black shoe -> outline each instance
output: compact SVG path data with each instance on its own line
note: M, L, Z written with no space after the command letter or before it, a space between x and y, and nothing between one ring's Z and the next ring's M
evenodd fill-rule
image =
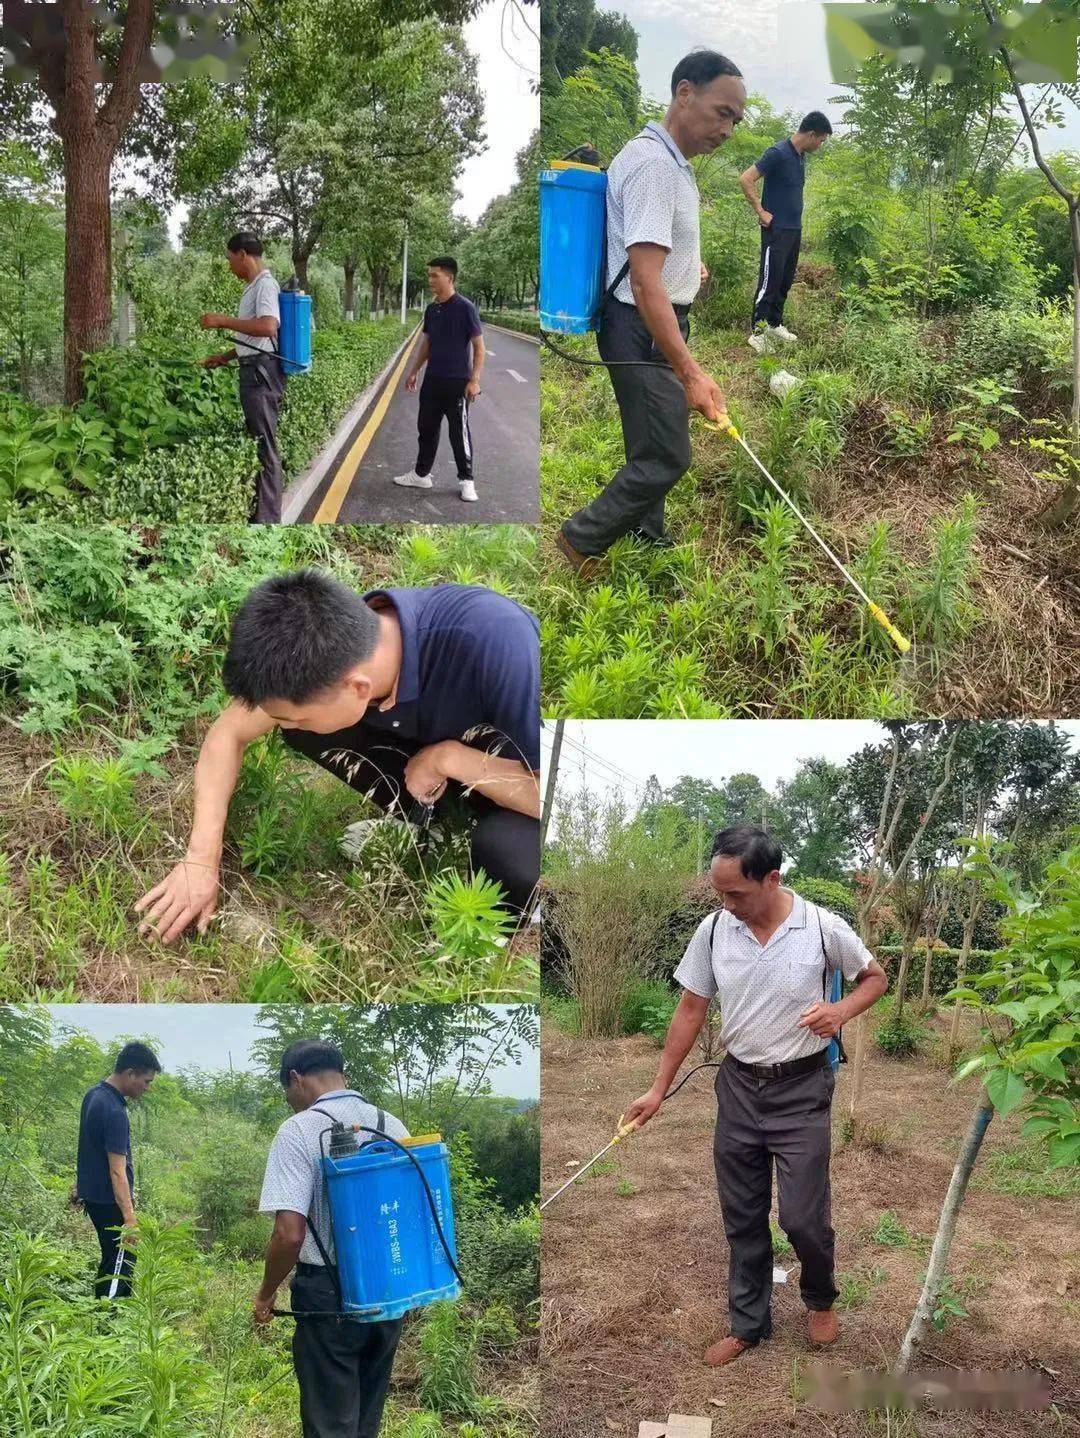
M659 536L651 535L639 527L630 531L632 536L641 542L657 548L668 549L676 547L677 541L666 531Z

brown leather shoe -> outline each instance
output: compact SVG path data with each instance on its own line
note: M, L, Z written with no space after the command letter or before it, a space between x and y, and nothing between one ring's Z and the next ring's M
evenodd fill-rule
M820 1311L809 1310L808 1334L810 1342L822 1346L833 1343L839 1337L839 1324L835 1312L831 1310Z
M560 529L555 536L555 544L562 555L580 577L587 578L594 572L598 564L597 557L584 555L579 552L573 547Z
M753 1345L733 1335L729 1334L708 1347L703 1356L703 1361L709 1366L722 1366L732 1362Z

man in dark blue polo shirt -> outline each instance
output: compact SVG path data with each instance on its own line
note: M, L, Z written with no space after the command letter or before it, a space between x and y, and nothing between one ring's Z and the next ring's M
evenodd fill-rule
M134 1257L132 1249L120 1247L120 1228L136 1224L128 1100L141 1097L149 1088L160 1068L159 1061L146 1044L131 1041L120 1050L111 1075L87 1091L82 1103L78 1143L75 1197L81 1202L98 1235L101 1257L94 1284L97 1296L111 1299L129 1296Z
M425 309L422 334L405 379L406 391L415 393L419 371L428 366L420 391L418 421L419 447L414 470L394 478L394 483L402 487L432 488L431 471L435 461L442 422L445 416L456 464L460 499L473 502L477 499L473 476L473 451L469 417L471 403L480 393L480 379L485 355L480 318L472 302L456 292L457 261L451 256L440 256L428 261L427 276L435 300Z
M758 353L765 353L770 339L794 343L798 337L782 324L784 305L795 276L800 251L806 154L818 151L833 130L828 118L819 110L808 113L795 133L774 145L740 176L740 185L761 226L760 262L749 344ZM756 187L765 179L760 200Z
M219 871L227 812L247 744L279 727L286 743L370 798L391 817L409 819L414 800L424 818L451 796L463 799L471 812L472 867L501 884L509 907L524 911L539 877L539 643L537 618L515 601L482 587L446 584L432 588L375 590L363 596L320 571L306 570L269 578L249 592L235 617L224 667L224 686L233 699L205 736L196 770L193 826L185 859L137 904L143 931L171 942L193 921L203 933L217 906ZM363 835L354 824L346 848L351 853Z

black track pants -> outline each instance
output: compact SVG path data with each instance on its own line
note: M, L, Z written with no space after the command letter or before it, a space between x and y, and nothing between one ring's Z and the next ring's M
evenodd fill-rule
M427 374L422 382L419 397L418 428L419 443L416 472L421 477L427 476L433 467L438 447L442 422L445 416L459 480L471 479L473 475L472 437L469 422L469 402L465 392L468 379L444 379Z
M752 318L752 328L763 322L772 327L782 324L784 305L795 277L801 242L801 230L768 228L761 231L761 247L758 282Z

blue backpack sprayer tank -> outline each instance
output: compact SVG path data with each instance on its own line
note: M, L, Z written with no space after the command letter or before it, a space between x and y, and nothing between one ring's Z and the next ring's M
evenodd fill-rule
M463 1281L457 1262L448 1150L437 1133L398 1141L382 1131L384 1116L380 1110L377 1128L338 1122L325 1110L315 1109L332 1120L320 1135L320 1168L330 1214L336 1263L331 1261L323 1237L308 1218L308 1227L333 1282L340 1307L332 1313L294 1313L290 1310L273 1310L277 1315L298 1318L331 1316L357 1322L381 1322L399 1318L408 1311L460 1296ZM374 1138L358 1143L358 1133L370 1133Z
M287 376L309 371L312 367L312 341L313 321L311 296L301 291L295 274L278 292L280 319L276 345L269 352L278 357L283 374ZM247 350L265 352L240 335L232 335L234 342Z

